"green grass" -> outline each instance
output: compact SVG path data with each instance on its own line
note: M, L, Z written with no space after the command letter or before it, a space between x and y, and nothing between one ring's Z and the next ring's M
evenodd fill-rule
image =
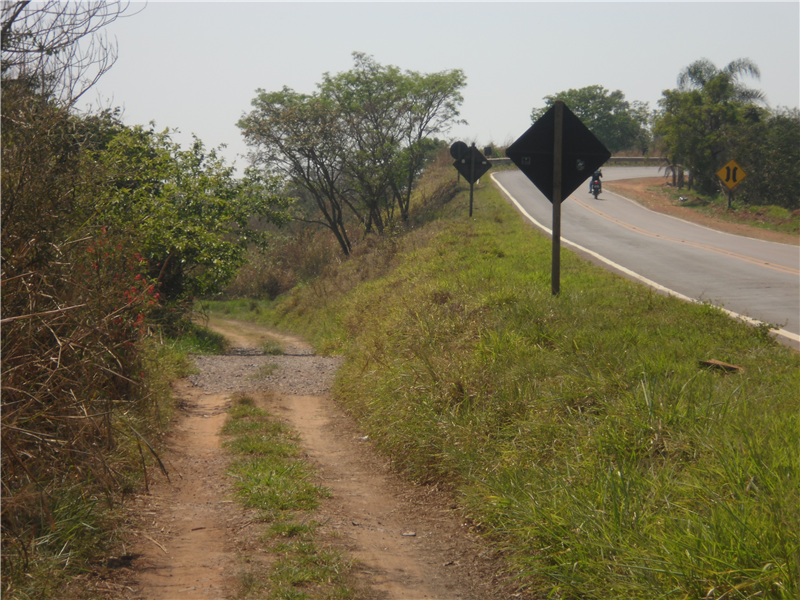
M268 340L263 343L261 348L262 352L266 355L283 355L284 353L283 346L280 342Z
M178 337L173 339L167 340L168 345L176 352L184 354L191 354L212 355L224 353L228 349L228 344L222 335L212 331L206 327L192 322L189 322Z
M274 305L274 301L264 300L238 299L230 300L213 300L205 299L198 302L198 309L218 315L224 318L245 321L256 321L260 320L262 312L268 310Z
M728 222L739 223L772 231L796 235L800 232L800 216L793 217L791 211L779 206L770 205L758 206L751 206L735 200L729 210L727 196L719 194L709 196L685 189L667 188L660 186L652 186L649 191L665 194L677 204L680 196L688 198L687 202L681 202L680 205Z
M551 598L797 598L800 588L800 358L759 330L734 321L716 308L663 296L562 252L561 296L550 294L550 242L525 225L492 187L477 190L474 219L467 219L465 193L450 203L440 220L408 234L399 243L378 277L364 277L363 258L348 260L325 279L300 288L262 311L259 319L306 334L320 351L341 353L347 357L334 391L398 468L417 481L450 483L466 510L525 581ZM713 358L743 366L744 373L726 374L702 368L697 361Z
M311 467L299 458L300 452L296 433L257 406L248 396L236 396L221 433L224 437L223 445L233 458L228 473L235 481L236 496L243 505L258 510L261 520L270 524L262 543L270 555L277 557L267 569L243 568L239 576L240 598L268 598L272 600L308 599L348 599L354 597L347 581L352 566L346 556L329 546L319 542L318 525L309 515L318 507L320 499L328 496L328 490L314 483Z

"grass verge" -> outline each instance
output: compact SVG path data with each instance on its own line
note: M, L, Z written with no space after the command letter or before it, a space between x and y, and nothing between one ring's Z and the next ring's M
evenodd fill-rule
M258 510L260 519L270 524L262 542L272 559L268 568L243 568L240 577L240 598L267 598L276 600L313 599L345 599L354 597L347 580L352 565L342 553L319 542L317 532L318 524L310 516L329 491L313 482L313 471L300 457L300 450L294 433L264 410L258 408L251 397L236 396L222 431L223 445L233 458L228 474L235 479L236 496L243 505Z
M551 598L797 598L800 587L800 357L759 330L733 321L713 306L683 303L608 273L568 252L562 254L562 295L550 296L550 242L527 227L493 187L477 190L475 219L467 219L465 194L453 201L441 219L405 236L378 277L363 277L365 259L355 258L259 312L259 319L306 334L319 350L347 355L334 390L399 469L418 481L449 482L479 528L503 549L521 579ZM744 371L731 374L705 368L698 361L715 359L742 366Z
M735 201L729 209L727 199L723 194L705 195L692 190L675 188L661 183L647 186L646 193L659 196L672 205L690 209L698 213L718 220L796 236L800 233L800 214L795 214L786 208L772 205L751 206ZM650 199L625 184L622 194L647 204ZM605 185L610 191L614 191L619 184L612 181Z

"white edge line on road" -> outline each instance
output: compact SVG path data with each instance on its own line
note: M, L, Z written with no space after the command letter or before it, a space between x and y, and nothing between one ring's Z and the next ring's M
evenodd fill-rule
M562 237L561 242L589 255L623 273L630 277L652 288L685 301L693 303L703 303L698 300L693 299L659 284L640 275L618 264L595 252L581 246ZM552 236L552 230L540 223L527 212L516 199L495 177L494 172L490 178L514 204L527 219L537 227ZM765 325L761 321L739 314L721 307L717 307L729 316L754 326ZM800 344L800 335L781 329L770 329L769 331Z

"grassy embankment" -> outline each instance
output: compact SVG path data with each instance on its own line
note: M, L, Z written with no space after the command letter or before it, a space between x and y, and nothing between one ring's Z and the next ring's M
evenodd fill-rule
M560 297L550 296L550 241L528 228L491 186L477 190L474 220L466 219L465 194L444 207L445 216L370 254L348 261L274 303L238 301L208 306L231 317L250 318L306 334L321 351L346 355L334 392L401 472L421 482L447 482L478 528L509 556L510 568L549 598L797 598L800 586L800 356L770 339L767 330L736 323L712 306L680 302L608 273L564 251ZM699 366L707 358L743 366L743 372L728 373Z

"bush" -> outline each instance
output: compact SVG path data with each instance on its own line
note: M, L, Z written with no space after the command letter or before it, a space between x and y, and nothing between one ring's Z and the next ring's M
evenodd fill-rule
M3 84L2 95L2 327L2 464L3 476L2 505L2 571L4 591L13 591L16 585L30 585L28 574L53 569L55 575L68 564L79 565L81 556L102 546L102 523L122 492L130 491L139 459L132 450L157 431L163 416L161 405L165 390L154 391L155 380L148 374L162 367L147 358L148 315L158 304L158 294L143 272L145 263L135 251L133 242L125 232L90 225L97 182L94 170L85 161L85 145L93 143L80 120L20 86Z

